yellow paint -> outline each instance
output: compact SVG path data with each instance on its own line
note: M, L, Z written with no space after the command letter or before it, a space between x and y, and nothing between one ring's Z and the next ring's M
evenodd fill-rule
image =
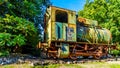
M76 24L76 13L74 12L69 11L68 14L68 19L69 21L68 22L72 24Z
M67 23L63 23L63 40L65 40L66 42L67 38L66 40L67 36L66 38L67 32L66 32L68 25Z
M74 31L73 35L72 40L69 41L76 41L76 24L68 24L68 28L69 27L74 29Z

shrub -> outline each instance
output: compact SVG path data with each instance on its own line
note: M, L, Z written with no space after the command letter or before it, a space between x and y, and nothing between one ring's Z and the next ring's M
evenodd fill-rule
M0 49L2 53L4 49L5 50L6 50L10 52L12 51L12 47L18 46L20 47L24 45L29 44L31 45L31 43L34 47L37 43L36 39L37 40L39 40L34 37L37 37L37 32L36 28L35 28L33 23L25 19L17 17L11 16L7 14L5 18L1 18L0 16L0 28L1 26L0 31ZM35 38L35 42L34 40ZM31 41L32 39L32 43Z

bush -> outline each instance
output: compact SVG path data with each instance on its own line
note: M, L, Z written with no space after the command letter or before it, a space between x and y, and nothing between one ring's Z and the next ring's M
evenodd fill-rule
M32 46L36 46L37 42L36 40L39 40L34 37L37 37L37 32L36 28L35 28L33 23L29 21L22 18L11 16L7 14L6 17L7 18L1 18L0 16L0 28L1 26L0 31L0 48L1 52L7 51L11 52L13 49L11 48L14 48L16 46L20 47L24 45L29 44L31 45L32 44ZM31 41L32 39L32 42Z
M9 55L9 51L7 51L3 50L5 51L0 51L0 57L3 56L8 56Z
M115 49L116 50L112 50L111 53L112 54L115 56L118 56L120 52L119 50Z

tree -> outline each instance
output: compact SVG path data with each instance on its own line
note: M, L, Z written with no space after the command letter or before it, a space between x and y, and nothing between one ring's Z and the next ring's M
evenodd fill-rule
M45 8L50 5L50 1L48 0L13 0L15 1L11 0L0 0L0 27L1 27L0 30L0 51L5 49L6 50L8 49L9 51L12 50L11 47L16 46L21 46L26 45L35 46L41 38L41 33L40 28L41 28L40 26L43 22L43 15L45 11Z
M83 17L95 20L97 20L100 25L108 29L112 32L113 40L113 42L119 42L120 43L119 39L120 40L119 36L120 38L120 26L119 28L120 24L120 0L86 0L86 3L83 10L80 10L78 13L78 15Z

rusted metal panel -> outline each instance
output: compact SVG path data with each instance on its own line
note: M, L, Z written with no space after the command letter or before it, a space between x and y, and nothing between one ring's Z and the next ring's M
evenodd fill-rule
M76 41L76 25L74 24L68 24L67 33L67 41Z
M96 43L104 43L109 44L110 43L112 38L111 35L110 31L106 29L101 29L88 27L80 26L77 25L77 41L82 42Z
M98 41L97 39L98 43L105 43L110 44L111 40L112 42L112 37L111 32L107 29L103 28L105 29L96 29L97 32L96 33L97 37Z
M94 26L98 26L98 22L96 20L92 20L80 17L77 19L79 23L86 25Z

